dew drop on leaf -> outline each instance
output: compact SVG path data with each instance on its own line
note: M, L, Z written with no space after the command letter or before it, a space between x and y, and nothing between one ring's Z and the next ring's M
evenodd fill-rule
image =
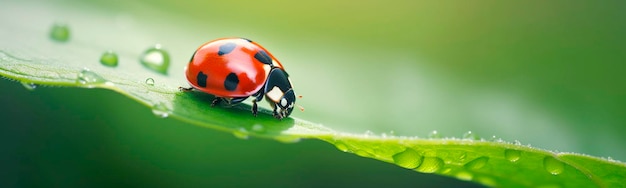
M145 84L149 85L150 86L154 86L155 82L153 78L148 78L145 80Z
M469 131L465 133L464 132L463 139L474 140L478 140L481 139L477 136L479 135L477 135L471 131Z
M233 135L237 138L244 140L247 140L249 138L249 134L247 130L243 128L240 128L238 129L234 131L233 130Z
M520 159L521 155L521 151L512 149L507 149L504 151L504 155L507 160L511 162L516 162Z
M485 167L489 159L489 157L484 156L475 159L465 164L464 167L471 170L475 170Z
M116 67L118 64L118 55L114 52L110 50L103 53L100 59L100 63L103 65L110 67Z
M104 78L94 72L93 72L88 69L83 69L78 75L77 79L77 83L85 85L92 85L103 84L107 82Z
M274 137L274 139L280 142L287 143L296 143L300 141L301 139L301 138L297 136L292 136L285 135L281 136L278 136Z
M454 176L461 180L469 181L472 180L473 176L473 174L469 172L465 171L461 171L459 172Z
M66 24L56 23L52 26L50 33L50 38L55 41L60 42L66 42L69 40L70 36L70 32L69 28Z
M345 152L349 151L347 146L342 142L340 141L338 141L334 143L335 147L341 151Z
M158 44L153 47L146 50L143 54L140 59L141 64L145 66L146 68L150 69L159 73L166 74L170 63L170 58L168 52L162 49L161 50L161 45Z
M407 148L403 151L393 155L392 157L395 164L402 167L406 168L411 169L417 168L422 162L423 156L422 156L416 151L410 148Z
M264 131L264 129L263 125L257 124L256 124L252 126L252 131L256 132L260 132Z
M21 83L27 90L32 91L36 89L37 87L37 85L31 82L21 82Z
M434 130L428 134L428 138L434 139L438 139L441 138L441 134L436 130Z
M168 107L163 103L161 102L162 103L158 103L154 105L153 104L152 110L153 114L157 116L157 117L166 118L169 116L170 111Z
M436 172L444 166L444 164L443 160L437 157L424 157L422 161L422 164L417 168L414 170L424 173L432 173Z
M558 160L551 156L547 156L544 158L543 165L546 171L553 175L557 175L561 174L564 170L564 163Z

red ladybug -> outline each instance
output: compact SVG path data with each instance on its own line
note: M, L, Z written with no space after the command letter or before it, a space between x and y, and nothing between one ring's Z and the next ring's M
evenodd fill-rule
M186 77L192 87L186 90L194 88L201 91L216 96L212 103L212 106L222 101L230 105L238 104L251 96L254 97L252 109L252 113L256 116L257 112L257 102L262 100L264 96L273 108L273 116L278 119L288 117L291 113L294 107L296 99L292 86L287 73L280 62L264 48L256 43L244 38L222 38L204 44L197 49L193 55L185 71Z

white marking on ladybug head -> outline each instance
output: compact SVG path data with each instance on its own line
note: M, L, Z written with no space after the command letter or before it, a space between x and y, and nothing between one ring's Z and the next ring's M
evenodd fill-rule
M274 86L272 89L265 94L269 99L275 103L279 103L277 102L281 100L281 99L284 94L278 87Z
M287 105L287 100L284 98L282 98L280 102L281 106L286 107Z

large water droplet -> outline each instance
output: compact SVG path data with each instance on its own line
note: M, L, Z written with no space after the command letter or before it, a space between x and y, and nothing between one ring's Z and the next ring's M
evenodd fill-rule
M543 163L545 170L549 172L550 174L557 175L561 174L564 170L565 165L564 164L564 163L558 160L551 156L546 156L544 159Z
M158 44L153 47L146 50L140 58L141 64L150 69L163 74L167 74L167 71L170 63L170 59L169 55L167 51L163 50L159 44Z
M516 162L520 159L521 155L521 151L512 149L506 149L504 153L505 158L511 162Z
M114 52L110 50L103 53L100 59L100 63L103 65L111 67L116 67L118 64L118 55Z
M150 86L154 86L155 82L153 78L148 78L145 80L145 84L149 85Z
M83 69L78 75L77 79L77 83L85 85L94 85L103 84L107 82L104 78L94 72L93 72L88 69Z
M234 131L233 130L233 135L237 138L245 140L249 138L249 134L247 130L243 128L239 128L241 129L238 129Z
M438 139L441 138L441 135L438 131L434 130L428 134L428 138L434 139Z
M484 156L475 159L465 164L464 167L471 170L477 170L484 167L487 163L489 159L489 157Z
M157 116L157 117L166 118L169 116L170 112L170 111L166 104L162 103L158 103L154 105L153 104L152 110L153 114Z
M443 160L437 157L424 157L422 161L422 164L417 168L414 170L424 173L432 173L436 172L444 166L444 164Z
M406 148L405 150L394 155L392 157L396 165L406 168L411 169L417 168L422 162L423 156L422 156L416 151L410 148Z
M474 140L478 140L481 139L477 136L479 135L477 135L471 131L467 131L469 132L464 133L463 138L465 139Z
M70 36L70 32L69 27L65 24L57 23L53 25L50 32L50 38L58 42L66 42L69 40Z
M28 90L32 91L36 89L37 87L37 85L31 82L21 82L22 85Z

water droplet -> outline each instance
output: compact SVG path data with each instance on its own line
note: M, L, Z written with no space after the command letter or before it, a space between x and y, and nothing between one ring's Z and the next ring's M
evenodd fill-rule
M88 69L83 69L78 75L77 79L77 83L79 83L85 85L93 85L102 84L106 83L106 79L105 79L99 75L94 72L93 72Z
M169 108L165 104L161 102L162 103L158 103L154 105L153 104L152 110L153 114L157 116L157 117L166 118L168 117L170 112Z
M518 145L522 145L520 141L519 140L515 140L514 143L514 144L520 146Z
M468 181L472 180L473 176L474 175L469 172L465 171L461 171L459 172L455 175L458 179Z
M237 138L241 139L246 140L249 138L249 134L247 130L243 128L239 128L241 129L238 129L234 131L233 130L233 135Z
M263 131L264 129L264 127L263 126L259 124L256 124L252 126L252 131L259 132Z
M150 86L154 86L155 82L153 78L148 78L145 80L145 84L149 85Z
M338 141L334 143L335 147L341 151L345 152L349 151L348 147L342 142Z
M368 152L364 150L356 150L354 153L359 156L363 157L372 158L372 154L371 154Z
M50 33L50 38L58 42L66 42L69 40L70 36L70 32L69 28L66 24L56 23L52 26Z
M406 148L405 150L394 155L392 157L396 165L406 168L411 169L417 168L422 162L423 156L422 156L416 151L410 148Z
M111 67L116 67L118 64L118 55L114 52L110 50L103 53L100 59L100 63L103 65Z
M471 131L467 131L469 132L464 133L463 138L465 139L474 140L478 140L481 139L477 136L479 135L477 135Z
M558 160L551 156L546 156L544 159L543 163L545 170L549 172L550 174L557 175L561 174L564 170L565 165L564 164L564 163Z
M37 87L37 85L31 82L21 82L22 85L28 90L32 91L36 89Z
M274 137L275 140L285 143L296 143L300 141L301 139L300 137L294 136L278 136Z
M439 132L435 130L434 130L428 134L428 138L434 139L438 139L442 137L441 136Z
M506 159L510 161L511 162L516 162L520 159L521 155L521 151L512 149L506 149L504 153Z
M465 153L461 154L459 157L459 161L465 161L467 156L467 154Z
M153 47L148 49L145 51L140 59L141 63L146 67L150 69L163 74L167 74L167 71L170 63L170 59L169 55L167 51L163 50L159 44L158 44Z
M372 131L368 130L366 130L364 134L366 138L367 137L374 136L374 133Z
M424 173L432 173L436 172L444 166L444 164L443 160L437 157L424 157L422 161L422 164L417 168L414 170Z
M474 178L476 181L481 183L489 187L498 187L496 181L493 179L489 177L484 176L481 176Z
M465 164L464 167L471 170L477 170L484 167L487 163L489 159L489 157L484 156L475 159Z

